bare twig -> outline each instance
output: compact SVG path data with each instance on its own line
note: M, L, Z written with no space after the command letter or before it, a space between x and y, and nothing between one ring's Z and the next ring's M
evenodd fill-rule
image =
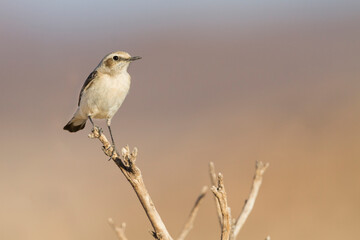
M231 222L230 210L227 203L227 197L224 185L223 178L223 176L220 172L218 175L218 182L217 187L212 185L211 189L216 198L218 199L221 211L222 217L222 221L221 240L228 240L230 236Z
M127 240L127 238L125 234L126 222L122 223L121 227L117 227L114 222L112 218L109 218L108 220L109 224L114 230L117 235L117 236L119 239L120 240Z
M231 236L231 240L235 240L240 231L248 217L253 207L260 188L262 181L262 177L269 165L269 163L264 164L263 162L257 160L256 165L256 169L251 190L250 193L249 198L246 200L241 213L238 218L233 228Z
M126 178L129 181L133 188L146 213L147 216L154 230L152 234L155 239L168 240L172 240L172 238L168 232L159 214L156 209L152 200L146 188L139 168L135 164L137 154L137 150L135 147L131 153L128 146L122 148L122 155L123 159L120 158L111 145L105 136L102 132L98 127L94 127L89 135L90 138L98 138L103 145L103 149L104 153L114 161Z
M215 163L211 162L209 164L209 171L211 184L212 186L216 186L217 184L217 178L215 170L214 164ZM216 206L220 227L222 227L222 215L219 202L215 196L214 194L214 198Z
M200 204L204 198L208 189L207 185L202 188L201 194L200 194L195 202L194 206L191 211L188 219L180 235L177 239L178 240L184 240L193 227L194 222L198 212Z

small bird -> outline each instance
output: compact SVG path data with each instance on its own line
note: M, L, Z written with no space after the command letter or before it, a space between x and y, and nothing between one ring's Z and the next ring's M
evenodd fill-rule
M118 51L109 54L103 58L99 64L87 78L81 89L78 102L78 107L72 119L62 128L71 132L77 132L85 127L87 119L91 122L94 128L93 118L100 119L105 119L109 130L113 146L115 147L114 139L111 130L111 120L122 104L129 91L131 80L129 73L127 72L130 62L140 59L142 58L138 56L132 57L127 53L122 51Z

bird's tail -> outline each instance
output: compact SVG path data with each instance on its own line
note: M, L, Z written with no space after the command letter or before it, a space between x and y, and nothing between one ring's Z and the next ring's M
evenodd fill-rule
M86 124L87 119L80 118L76 118L76 116L74 116L64 127L64 128L62 129L67 130L70 132L76 132L84 128Z

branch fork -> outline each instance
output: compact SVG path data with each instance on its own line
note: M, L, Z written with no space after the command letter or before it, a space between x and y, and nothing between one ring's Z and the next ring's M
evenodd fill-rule
M120 240L128 240L125 234L126 223L125 222L119 227L116 226L112 218L109 218L108 221L109 225L113 228L119 239Z
M220 172L216 177L214 164L211 161L209 165L210 180L213 185L211 189L214 195L215 200L218 214L219 221L221 228L221 240L235 240L248 217L253 207L261 185L263 175L268 167L269 163L264 164L263 162L257 160L255 168L255 173L251 189L250 194L243 207L242 211L237 219L231 219L231 213L230 209L227 204L227 197L224 185L223 176Z

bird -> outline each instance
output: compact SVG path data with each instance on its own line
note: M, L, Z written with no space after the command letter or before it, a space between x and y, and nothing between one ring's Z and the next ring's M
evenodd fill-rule
M131 77L127 70L131 62L141 59L140 55L132 57L129 53L122 51L116 51L105 56L87 78L82 87L79 96L77 109L70 121L62 128L70 132L76 132L83 129L85 126L88 119L94 127L93 119L106 119L106 123L111 137L113 149L115 150L115 144L111 129L111 121L125 99L129 91L131 82Z

